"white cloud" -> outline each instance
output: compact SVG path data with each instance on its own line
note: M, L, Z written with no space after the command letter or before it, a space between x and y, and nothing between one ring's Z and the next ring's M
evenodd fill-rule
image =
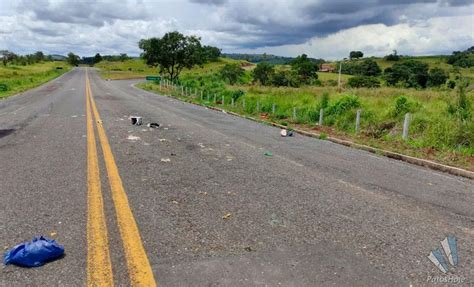
M325 37L315 37L303 44L295 45L286 45L274 47L264 47L256 49L238 49L234 51L250 53L260 53L264 52L285 55L296 55L305 53L313 57L332 59L339 59L347 56L351 50L362 50L366 55L381 56L386 55L397 49L399 54L416 55L445 54L454 50L465 49L474 44L473 16L453 16L449 17L435 17L424 22L412 23L406 23L390 26L382 24L365 25L343 30Z
M314 57L339 58L346 56L350 50L362 50L367 55L384 55L396 49L403 54L427 54L448 53L472 46L474 42L473 12L471 2L462 0L431 0L427 3L423 0L369 0L364 2L349 0L196 0L162 0L129 0L123 1L99 0L94 3L80 0L39 0L35 1L15 0L0 0L0 49L8 49L21 54L42 50L48 53L58 53L65 54L70 51L86 56L95 54L126 53L137 56L140 52L137 43L142 38L159 37L167 32L177 30L188 35L193 34L202 37L203 43L217 46L228 52L262 52L293 56L304 53Z

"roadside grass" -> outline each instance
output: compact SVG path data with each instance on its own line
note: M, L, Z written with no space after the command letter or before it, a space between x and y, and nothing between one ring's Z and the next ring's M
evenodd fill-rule
M23 66L12 65L4 66L0 66L0 84L4 84L8 86L6 91L0 90L0 99L13 95L38 86L59 76L70 70L72 68L66 63L57 61L55 62L46 62ZM55 69L58 67L63 69Z
M159 75L159 70L155 67L151 67L147 66L143 59L132 59L121 62L102 61L95 65L99 70L100 75L105 79L117 80L119 79L142 78L148 75ZM240 63L241 61L234 60L226 58L220 58L219 61L208 63L202 66L197 66L192 69L184 69L181 75L214 73L219 71L219 69L228 63Z
M411 89L391 87L350 89L346 88L340 93L337 86L338 73L317 73L324 86L304 86L299 88L262 86L252 83L251 68L246 71L237 84L232 86L223 81L219 75L219 69L227 63L238 63L243 61L222 58L218 61L183 71L178 84L193 92L193 96L183 96L180 89L161 89L158 82L143 83L138 86L147 90L171 95L189 101L208 106L216 106L259 119L287 125L291 128L295 127L329 136L333 136L372 146L468 169L474 171L474 125L473 121L474 93L472 87L468 89L467 98L470 103L470 117L462 122L456 114L449 112L449 106L455 106L458 100L457 89L440 88L436 89ZM108 63L101 62L97 67L106 67L101 76L118 79L125 75L157 75L157 69L147 68L142 60L135 59L129 61ZM414 57L426 62L432 67L439 65L447 70L452 67L446 64L444 57ZM411 115L408 141L401 138L404 116L409 111ZM355 119L358 108L361 110L360 132L355 134ZM468 77L472 74L472 69L459 69L463 77ZM318 125L321 107L324 111L322 127ZM341 79L343 83L352 76L342 75ZM293 109L296 109L296 117L293 117ZM276 69L286 69L283 65ZM393 65L392 62L381 65ZM234 107L230 104L234 98ZM252 67L244 63L243 66Z
M473 111L471 107L471 118L464 122L448 112L448 106L457 102L457 91L449 89L428 89L424 90L393 88L386 87L375 89L351 89L338 92L336 87L320 87L308 86L299 88L283 87L270 87L248 84L241 84L233 86L227 85L209 70L209 73L189 73L182 76L180 84L194 92L193 96L182 96L179 89L160 89L160 84L152 82L143 83L138 86L144 89L160 93L170 94L184 100L208 106L217 106L240 114L305 130L354 141L354 142L456 166L474 171L474 124L472 120ZM402 140L403 119L406 112L411 112L411 121L408 140ZM355 134L355 119L358 108L361 110L360 132ZM322 126L318 125L320 109L324 109ZM467 95L470 102L474 103L474 94L471 90ZM294 107L296 111L296 117L292 117ZM234 97L234 106L230 105ZM203 91L203 97L201 101L201 91ZM404 97L407 101L399 100Z

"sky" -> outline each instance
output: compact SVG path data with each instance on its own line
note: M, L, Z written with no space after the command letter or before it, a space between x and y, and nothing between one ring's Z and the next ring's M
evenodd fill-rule
M178 31L186 35L200 36L203 44L216 46L228 53L265 53L286 56L296 56L303 53L315 58L336 59L346 58L351 50L362 50L366 56L384 56L395 50L404 55L427 55L448 54L456 50L464 50L474 45L474 0L292 0L98 0L0 0L0 50L6 49L21 54L31 53L40 50L48 54L66 54L71 51L82 56L90 56L96 53L107 54L126 53L133 56L139 55L138 41L143 38L162 37L166 32Z

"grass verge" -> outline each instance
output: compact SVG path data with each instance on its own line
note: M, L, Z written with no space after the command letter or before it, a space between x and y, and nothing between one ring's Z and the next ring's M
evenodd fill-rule
M6 66L0 66L0 85L3 84L8 88L5 91L0 88L0 99L19 93L38 86L51 80L69 71L71 68L66 62L44 62L36 64L23 66L10 65Z
M139 84L138 87L157 93L165 93L182 100L208 106L214 106L265 121L278 123L290 127L321 134L323 139L328 136L352 141L357 143L437 162L474 171L474 148L473 144L474 130L472 121L460 121L457 116L448 113L449 105L455 102L455 94L429 90L420 91L404 89L360 89L343 93L327 88L310 87L297 89L248 86L241 85L227 89L221 89L212 81L212 87L205 85L195 87L193 78L183 82L193 95L183 96L180 89L160 88L159 84L151 82ZM401 136L403 117L406 112L410 112L412 116L408 140L403 140ZM360 132L355 134L355 118L357 109L362 109ZM323 126L318 125L320 108L324 109ZM472 100L472 92L467 97ZM297 110L294 118L293 108Z

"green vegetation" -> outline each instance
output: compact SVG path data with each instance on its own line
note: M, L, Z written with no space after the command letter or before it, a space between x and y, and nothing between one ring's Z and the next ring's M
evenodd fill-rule
M231 85L232 85L236 84L239 79L240 78L245 74L245 70L242 68L240 64L236 63L232 63L230 64L226 64L220 69L220 73L221 77L225 80Z
M474 131L472 106L473 94L465 84L454 89L421 89L394 87L370 88L359 88L338 92L336 87L326 86L303 86L299 88L266 86L252 83L252 76L257 68L252 71L246 71L236 85L230 85L220 73L220 69L231 61L235 64L240 62L222 58L220 61L189 70L185 70L177 83L197 92L192 96L182 96L179 90L165 90L161 91L186 100L206 105L214 105L242 114L287 125L291 128L301 128L323 134L323 138L333 136L352 140L356 142L424 158L469 169L474 171ZM408 112L412 114L408 140L402 140L401 135L404 115ZM355 118L357 109L361 109L361 133L355 134ZM160 92L158 83L149 82L140 85L145 89ZM324 109L324 119L323 126L318 125L320 109ZM337 80L337 74L318 73L321 75L332 75L324 81ZM288 71L288 67L277 68L273 77L280 71ZM293 117L293 108L297 110L296 117ZM268 69L272 69L271 65L263 64ZM199 92L203 91L202 101ZM234 106L230 105L234 98Z
M79 56L74 54L75 53L69 52L66 61L72 66L78 66L80 62L80 58Z
M0 84L4 84L8 87L6 91L0 90L0 99L32 88L42 84L55 78L70 70L70 66L64 62L43 62L30 65L14 65L0 66Z
M182 88L165 88L157 82L148 82L140 85L144 89L166 93L184 100L210 106L218 106L242 114L286 125L290 128L298 128L318 132L322 138L334 136L377 147L433 160L474 170L474 114L472 110L473 88L468 85L474 74L472 68L462 68L448 64L448 56L426 57L415 57L399 56L396 52L382 59L372 58L358 59L364 56L361 51L352 51L351 60L342 62L341 87L338 87L339 74L335 73L317 73L320 63L309 58L304 54L282 65L275 65L262 61L255 65L248 62L223 58L209 63L202 59L182 68L182 74L173 76L168 70L164 78L178 86L186 86L187 95L181 94ZM150 70L140 59L128 62L114 63L103 61L98 64L105 68L102 75L116 77L112 72L133 73L141 75L157 73L157 68ZM407 113L411 113L408 139L402 139L403 120ZM355 120L358 109L361 113L360 131L355 133ZM323 125L318 125L321 109L323 113ZM156 62L162 70L168 64ZM111 66L118 70L111 71Z
M447 59L447 63L452 65L455 66L465 68L469 68L474 66L474 46L472 47L471 47L465 51L454 51L452 55Z
M173 81L177 80L182 70L186 68L189 69L196 65L201 65L212 60L216 60L220 54L220 50L218 48L207 46L201 47L200 38L193 36L186 36L176 31L167 33L161 38L142 39L139 43L139 48L145 52L141 55L146 61L147 65L159 67L161 73Z

